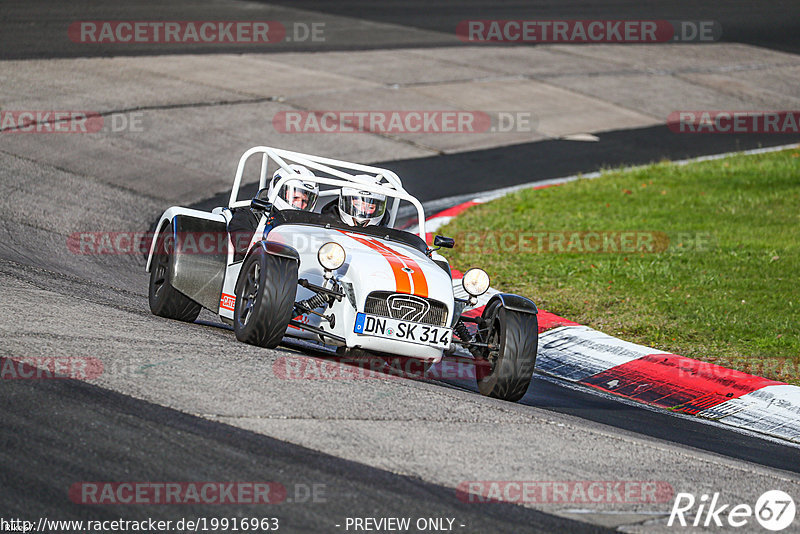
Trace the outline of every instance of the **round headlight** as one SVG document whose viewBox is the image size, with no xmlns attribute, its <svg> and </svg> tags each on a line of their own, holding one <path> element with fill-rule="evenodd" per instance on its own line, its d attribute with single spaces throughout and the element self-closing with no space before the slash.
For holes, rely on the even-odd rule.
<svg viewBox="0 0 800 534">
<path fill-rule="evenodd" d="M 318 252 L 318 261 L 326 270 L 335 270 L 342 266 L 345 260 L 345 252 L 342 246 L 335 242 L 328 242 L 321 246 Z"/>
<path fill-rule="evenodd" d="M 476 297 L 482 295 L 489 289 L 490 283 L 490 279 L 487 273 L 483 270 L 479 268 L 472 268 L 465 273 L 462 279 L 462 285 L 465 291 L 470 295 Z"/>
</svg>

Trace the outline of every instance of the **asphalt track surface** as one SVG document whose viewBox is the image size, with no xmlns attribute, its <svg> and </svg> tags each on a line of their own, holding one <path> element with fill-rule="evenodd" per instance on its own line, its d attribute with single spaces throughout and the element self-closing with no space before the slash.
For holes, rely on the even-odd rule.
<svg viewBox="0 0 800 534">
<path fill-rule="evenodd" d="M 594 446 L 612 456 L 607 441 L 653 454 L 653 472 L 670 457 L 683 464 L 672 485 L 693 482 L 691 466 L 720 465 L 731 469 L 729 484 L 752 490 L 742 478 L 765 478 L 753 483 L 755 493 L 779 480 L 798 480 L 800 457 L 797 448 L 571 388 L 537 376 L 523 402 L 514 405 L 484 398 L 459 383 L 401 380 L 312 385 L 277 383 L 267 374 L 272 361 L 286 355 L 301 357 L 291 345 L 269 352 L 242 345 L 208 313 L 196 325 L 184 325 L 150 316 L 146 302 L 146 277 L 141 256 L 78 258 L 64 250 L 60 225 L 86 217 L 86 202 L 105 202 L 91 214 L 104 227 L 139 224 L 165 207 L 156 190 L 148 197 L 2 153 L 4 219 L 0 247 L 1 301 L 10 318 L 0 325 L 11 356 L 86 354 L 99 347 L 105 362 L 129 361 L 139 370 L 162 365 L 171 371 L 165 375 L 110 376 L 98 385 L 75 381 L 2 381 L 0 399 L 0 503 L 4 516 L 91 519 L 251 515 L 279 517 L 288 532 L 338 531 L 333 525 L 346 517 L 373 516 L 457 517 L 467 532 L 593 532 L 602 528 L 522 506 L 498 504 L 476 506 L 459 502 L 451 485 L 408 474 L 400 450 L 387 449 L 375 438 L 374 455 L 360 459 L 347 454 L 348 448 L 363 454 L 363 444 L 349 441 L 361 422 L 406 425 L 420 463 L 432 468 L 456 459 L 462 472 L 486 473 L 480 468 L 494 464 L 521 473 L 541 455 L 552 461 L 582 449 L 595 473 L 604 460 L 591 458 Z M 431 158 L 387 162 L 416 194 L 430 173 L 459 180 L 458 188 L 445 184 L 419 195 L 425 200 L 516 184 L 515 176 L 551 178 L 623 164 L 643 163 L 664 157 L 673 159 L 797 141 L 789 136 L 672 136 L 662 127 L 601 134 L 601 143 L 574 143 L 556 140 Z M 287 486 L 324 483 L 326 499 L 315 503 L 286 503 L 255 511 L 249 507 L 83 506 L 69 501 L 66 490 L 75 482 L 95 480 L 275 480 Z M 85 49 L 40 39 L 47 31 L 77 18 L 168 18 L 187 11 L 186 4 L 159 5 L 142 3 L 96 8 L 89 4 L 45 2 L 4 12 L 3 57 L 61 57 L 85 54 Z M 711 18 L 722 21 L 728 38 L 797 52 L 797 3 L 776 3 L 756 9 L 745 3 L 730 3 L 718 17 L 710 1 L 683 14 L 675 1 L 647 9 L 650 18 Z M 401 4 L 385 11 L 359 3 L 338 3 L 329 13 L 442 31 L 465 16 L 456 3 Z M 436 435 L 452 458 L 430 459 L 420 420 L 431 420 L 451 430 Z M 310 428 L 309 447 L 294 444 L 301 441 L 267 436 L 284 419 L 298 425 L 295 436 Z M 203 6 L 191 12 L 197 18 L 237 14 L 218 6 Z M 533 420 L 518 440 L 503 435 L 510 422 Z M 476 8 L 469 16 L 500 19 L 513 4 L 489 10 Z M 613 18 L 630 5 L 593 4 L 603 18 Z M 564 465 L 564 480 L 582 478 L 585 465 L 573 461 Z M 624 478 L 637 466 L 609 463 L 608 476 Z M 341 454 L 318 452 L 316 444 L 340 443 Z M 518 450 L 500 451 L 476 448 L 514 442 Z M 571 17 L 570 12 L 553 8 L 537 18 Z M 487 182 L 489 176 L 509 176 L 507 183 Z M 41 188 L 19 188 L 27 180 L 36 180 Z M 198 203 L 202 206 L 218 205 L 217 198 Z M 158 48 L 125 53 L 160 53 Z M 353 43 L 342 47 L 367 47 L 369 43 Z M 445 426 L 450 422 L 470 431 Z"/>
</svg>

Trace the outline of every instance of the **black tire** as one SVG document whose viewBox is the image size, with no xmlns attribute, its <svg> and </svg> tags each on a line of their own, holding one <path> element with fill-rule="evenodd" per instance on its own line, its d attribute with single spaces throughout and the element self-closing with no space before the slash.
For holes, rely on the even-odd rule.
<svg viewBox="0 0 800 534">
<path fill-rule="evenodd" d="M 155 315 L 181 321 L 194 322 L 202 309 L 200 305 L 174 288 L 170 281 L 174 253 L 172 236 L 173 230 L 171 222 L 160 234 L 152 259 L 149 286 L 149 304 L 151 312 Z"/>
<path fill-rule="evenodd" d="M 239 341 L 267 348 L 274 348 L 281 342 L 292 316 L 297 289 L 298 275 L 298 263 L 294 260 L 269 254 L 259 246 L 245 259 L 235 287 L 234 326 L 236 337 Z"/>
<path fill-rule="evenodd" d="M 484 360 L 476 362 L 476 379 L 480 394 L 513 402 L 520 400 L 525 394 L 530 384 L 535 365 L 538 346 L 538 323 L 536 315 L 509 310 L 496 302 L 491 309 L 485 311 L 481 327 L 486 328 L 488 343 L 497 347 L 494 351 L 486 351 Z"/>
</svg>

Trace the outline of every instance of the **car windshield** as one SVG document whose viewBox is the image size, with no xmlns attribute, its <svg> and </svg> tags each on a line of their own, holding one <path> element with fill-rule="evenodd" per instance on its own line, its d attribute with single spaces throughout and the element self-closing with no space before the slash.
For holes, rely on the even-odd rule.
<svg viewBox="0 0 800 534">
<path fill-rule="evenodd" d="M 392 228 L 379 226 L 355 227 L 346 224 L 337 217 L 333 217 L 327 214 L 294 210 L 284 210 L 276 213 L 275 225 L 286 224 L 300 224 L 334 228 L 395 241 L 408 245 L 425 254 L 428 249 L 427 244 L 418 235 Z"/>
</svg>

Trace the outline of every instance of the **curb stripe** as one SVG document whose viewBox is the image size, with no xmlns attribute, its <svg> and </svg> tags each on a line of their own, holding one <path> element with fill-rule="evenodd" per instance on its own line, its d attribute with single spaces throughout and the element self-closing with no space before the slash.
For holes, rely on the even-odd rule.
<svg viewBox="0 0 800 534">
<path fill-rule="evenodd" d="M 783 383 L 673 354 L 651 354 L 614 367 L 580 381 L 580 383 L 608 392 L 645 403 L 692 415 L 770 385 L 779 385 Z"/>
</svg>

